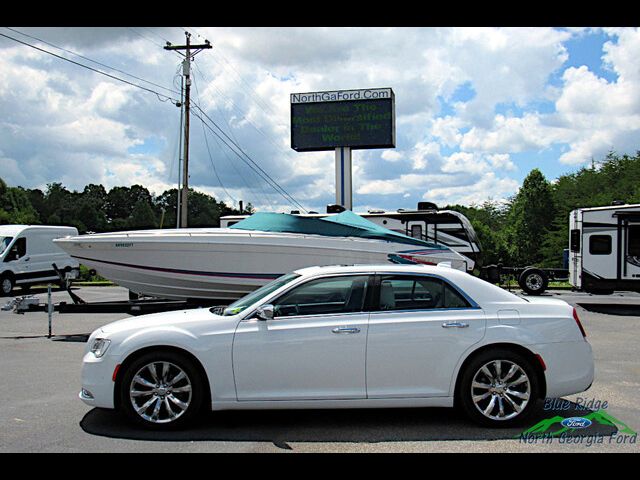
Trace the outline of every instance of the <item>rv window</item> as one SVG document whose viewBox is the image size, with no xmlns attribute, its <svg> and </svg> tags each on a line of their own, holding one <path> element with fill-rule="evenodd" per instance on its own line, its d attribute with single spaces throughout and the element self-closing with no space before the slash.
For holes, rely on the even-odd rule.
<svg viewBox="0 0 640 480">
<path fill-rule="evenodd" d="M 422 225 L 415 225 L 415 224 L 411 226 L 411 237 L 421 239 L 422 237 Z"/>
<path fill-rule="evenodd" d="M 640 225 L 630 225 L 628 229 L 628 255 L 633 256 L 640 256 Z"/>
<path fill-rule="evenodd" d="M 580 250 L 580 230 L 578 229 L 572 229 L 570 235 L 570 250 L 573 252 L 579 252 Z"/>
<path fill-rule="evenodd" d="M 591 235 L 589 239 L 589 253 L 593 255 L 607 255 L 611 254 L 612 250 L 612 239 L 610 235 Z"/>
</svg>

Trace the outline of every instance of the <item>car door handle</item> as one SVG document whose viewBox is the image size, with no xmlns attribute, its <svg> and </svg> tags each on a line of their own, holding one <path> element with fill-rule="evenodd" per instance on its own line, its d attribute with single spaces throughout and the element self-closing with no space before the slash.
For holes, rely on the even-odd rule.
<svg viewBox="0 0 640 480">
<path fill-rule="evenodd" d="M 465 328 L 469 327 L 469 323 L 457 322 L 447 322 L 442 324 L 443 329 L 444 328 Z"/>
<path fill-rule="evenodd" d="M 362 330 L 356 327 L 337 327 L 333 329 L 332 328 L 332 332 L 336 334 L 353 334 L 358 333 Z"/>
<path fill-rule="evenodd" d="M 30 259 L 30 257 L 26 257 L 25 256 L 24 261 L 29 261 Z"/>
</svg>

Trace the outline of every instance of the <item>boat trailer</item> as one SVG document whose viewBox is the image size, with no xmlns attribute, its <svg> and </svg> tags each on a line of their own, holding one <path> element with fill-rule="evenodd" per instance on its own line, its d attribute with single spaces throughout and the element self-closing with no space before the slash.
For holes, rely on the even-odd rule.
<svg viewBox="0 0 640 480">
<path fill-rule="evenodd" d="M 71 299 L 71 303 L 63 301 L 56 303 L 51 302 L 51 291 L 49 287 L 48 302 L 43 302 L 33 294 L 16 297 L 0 308 L 4 311 L 12 311 L 18 314 L 29 312 L 88 313 L 124 313 L 132 315 L 139 315 L 169 311 L 208 307 L 216 305 L 215 300 L 172 300 L 147 297 L 139 297 L 131 292 L 129 294 L 129 300 L 125 300 L 98 302 L 88 302 L 72 291 L 70 278 L 53 264 L 53 268 L 60 278 L 60 284 L 67 292 Z"/>
</svg>

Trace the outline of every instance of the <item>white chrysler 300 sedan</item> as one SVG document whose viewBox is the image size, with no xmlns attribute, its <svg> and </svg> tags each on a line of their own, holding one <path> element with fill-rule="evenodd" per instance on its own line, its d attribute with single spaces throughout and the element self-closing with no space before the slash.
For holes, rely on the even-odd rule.
<svg viewBox="0 0 640 480">
<path fill-rule="evenodd" d="M 201 409 L 264 409 L 459 406 L 471 419 L 488 426 L 510 426 L 527 418 L 539 405 L 540 399 L 584 392 L 593 383 L 594 371 L 592 351 L 574 308 L 558 299 L 519 297 L 466 273 L 449 268 L 407 265 L 309 267 L 280 277 L 223 309 L 177 311 L 129 318 L 101 327 L 90 336 L 83 362 L 81 399 L 90 406 L 121 409 L 134 421 L 152 428 L 183 426 L 194 419 Z"/>
</svg>

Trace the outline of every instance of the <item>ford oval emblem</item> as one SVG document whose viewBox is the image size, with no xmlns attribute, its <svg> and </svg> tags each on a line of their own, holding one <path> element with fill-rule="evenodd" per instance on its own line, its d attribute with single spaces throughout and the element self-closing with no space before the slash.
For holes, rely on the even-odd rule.
<svg viewBox="0 0 640 480">
<path fill-rule="evenodd" d="M 580 417 L 572 417 L 562 420 L 561 424 L 565 427 L 573 429 L 579 429 L 586 428 L 592 425 L 592 421 L 586 418 Z"/>
</svg>

